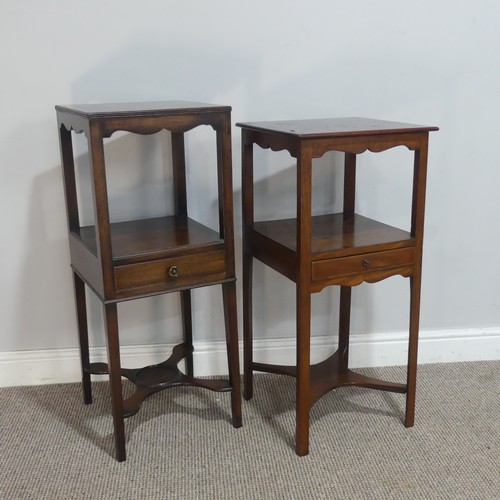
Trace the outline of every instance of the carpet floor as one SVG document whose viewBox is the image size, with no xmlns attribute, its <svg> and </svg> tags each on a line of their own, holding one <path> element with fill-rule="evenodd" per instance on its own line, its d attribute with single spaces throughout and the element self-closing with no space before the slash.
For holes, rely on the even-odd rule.
<svg viewBox="0 0 500 500">
<path fill-rule="evenodd" d="M 294 379 L 273 375 L 256 375 L 254 400 L 243 403 L 243 427 L 235 430 L 230 423 L 229 394 L 212 393 L 198 388 L 174 388 L 154 395 L 144 402 L 140 412 L 126 421 L 127 462 L 115 462 L 108 387 L 105 382 L 93 382 L 94 404 L 84 406 L 80 384 L 0 388 L 0 499 L 32 499 L 391 499 L 500 499 L 500 361 L 489 362 L 424 365 L 419 367 L 416 420 L 415 427 L 407 429 L 403 426 L 404 396 L 359 388 L 342 388 L 325 395 L 311 410 L 310 455 L 300 458 L 294 454 L 295 384 Z M 366 374 L 400 382 L 404 381 L 405 371 L 401 366 L 359 370 Z"/>
</svg>

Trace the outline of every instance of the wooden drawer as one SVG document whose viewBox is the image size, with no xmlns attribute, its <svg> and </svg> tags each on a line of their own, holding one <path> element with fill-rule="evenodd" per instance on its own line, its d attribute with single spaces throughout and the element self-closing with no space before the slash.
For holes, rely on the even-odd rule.
<svg viewBox="0 0 500 500">
<path fill-rule="evenodd" d="M 115 268 L 115 285 L 117 290 L 155 286 L 165 284 L 167 289 L 171 286 L 173 288 L 207 283 L 225 278 L 225 254 L 224 250 L 213 251 L 164 259 L 143 263 L 132 264 L 121 266 Z"/>
<path fill-rule="evenodd" d="M 372 271 L 395 268 L 412 265 L 414 257 L 414 247 L 394 250 L 377 252 L 333 259 L 329 259 L 318 261 L 312 263 L 312 281 L 325 279 L 330 277 L 345 276 L 368 273 Z"/>
</svg>

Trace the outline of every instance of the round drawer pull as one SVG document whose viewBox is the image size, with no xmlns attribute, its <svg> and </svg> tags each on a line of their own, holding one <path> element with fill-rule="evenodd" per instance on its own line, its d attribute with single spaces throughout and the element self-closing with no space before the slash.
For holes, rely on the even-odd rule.
<svg viewBox="0 0 500 500">
<path fill-rule="evenodd" d="M 363 267 L 367 268 L 370 264 L 369 260 L 365 259 L 362 262 Z"/>
<path fill-rule="evenodd" d="M 173 278 L 177 278 L 179 276 L 180 272 L 180 270 L 178 266 L 174 265 L 170 267 L 168 271 L 169 276 Z"/>
</svg>

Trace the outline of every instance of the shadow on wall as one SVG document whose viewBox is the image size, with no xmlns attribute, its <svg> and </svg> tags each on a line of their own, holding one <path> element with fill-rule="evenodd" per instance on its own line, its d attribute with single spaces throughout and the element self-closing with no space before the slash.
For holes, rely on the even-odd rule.
<svg viewBox="0 0 500 500">
<path fill-rule="evenodd" d="M 17 282 L 18 296 L 16 301 L 18 314 L 15 324 L 13 343 L 17 350 L 28 349 L 43 349 L 49 347 L 68 347 L 76 344 L 77 337 L 65 339 L 63 335 L 75 327 L 74 307 L 68 310 L 67 290 L 72 290 L 70 274 L 61 271 L 61 266 L 69 267 L 69 254 L 66 233 L 66 223 L 62 189 L 62 180 L 59 166 L 53 166 L 34 178 L 30 195 L 27 219 L 23 225 L 27 229 L 24 238 L 24 255 L 19 256 L 22 260 L 21 273 Z M 51 335 L 49 346 L 46 337 L 49 331 Z"/>
<path fill-rule="evenodd" d="M 72 103 L 171 100 L 190 100 L 226 104 L 228 94 L 238 90 L 244 69 L 252 74 L 251 65 L 240 55 L 217 51 L 204 52 L 198 48 L 194 50 L 150 47 L 137 43 L 124 48 L 88 70 L 72 85 Z M 110 216 L 112 220 L 136 219 L 173 212 L 171 164 L 169 132 L 163 131 L 153 136 L 139 136 L 131 134 L 114 134 L 105 144 L 109 193 Z M 215 177 L 215 132 L 209 127 L 200 127 L 186 134 L 186 155 L 188 174 L 188 201 L 193 217 L 214 228 L 218 226 L 217 183 Z M 177 341 L 181 334 L 177 293 L 119 304 L 122 344 L 144 344 Z M 220 286 L 193 291 L 194 329 L 196 337 L 211 340 L 224 338 L 224 327 Z M 83 169 L 81 197 L 87 218 L 91 223 L 91 195 L 89 177 L 88 169 Z M 102 329 L 102 313 L 98 301 L 90 300 L 90 316 L 99 320 L 91 323 L 91 329 Z M 78 148 L 79 163 L 88 163 L 85 140 Z M 212 314 L 212 310 L 221 311 L 220 315 Z"/>
<path fill-rule="evenodd" d="M 227 47 L 208 51 L 186 47 L 179 49 L 148 46 L 138 42 L 123 48 L 88 70 L 71 84 L 73 103 L 167 100 L 180 99 L 226 104 L 239 103 L 239 109 L 233 111 L 233 121 L 237 114 L 245 119 L 266 119 L 339 115 L 343 108 L 333 103 L 332 92 L 346 83 L 344 74 L 338 84 L 335 73 L 322 67 L 307 71 L 267 86 L 256 57 L 228 51 Z M 33 182 L 27 240 L 37 245 L 27 245 L 20 303 L 35 304 L 28 314 L 20 313 L 18 334 L 54 331 L 52 338 L 29 338 L 25 348 L 69 347 L 77 344 L 65 218 L 60 165 L 47 168 Z M 113 220 L 167 213 L 173 208 L 169 192 L 171 186 L 168 133 L 161 132 L 153 136 L 114 135 L 106 144 L 110 188 L 110 210 Z M 176 299 L 161 297 L 128 302 L 120 306 L 122 344 L 160 343 L 177 340 L 180 334 Z M 188 134 L 189 205 L 202 222 L 213 227 L 217 220 L 216 184 L 209 164 L 214 148 L 211 130 Z M 256 267 L 256 309 L 265 320 L 256 330 L 256 336 L 294 335 L 294 294 L 291 286 L 285 294 L 273 271 Z M 257 205 L 262 216 L 285 216 L 290 207 L 294 211 L 295 161 L 289 157 L 283 160 L 262 160 L 264 171 L 257 180 Z M 219 286 L 196 290 L 193 296 L 195 337 L 199 331 L 204 340 L 219 340 L 223 338 L 223 315 L 210 314 L 212 310 L 222 310 Z M 326 155 L 315 163 L 315 185 L 314 206 L 317 213 L 338 207 L 342 168 L 331 168 L 339 159 Z M 91 222 L 91 196 L 88 187 L 88 157 L 84 136 L 77 136 L 75 143 L 80 181 L 83 223 Z M 233 129 L 233 155 L 237 265 L 241 249 L 241 194 L 238 188 L 240 167 L 239 129 Z M 318 315 L 313 312 L 313 332 L 330 332 L 336 316 L 335 290 L 327 290 L 319 301 L 324 312 L 318 325 Z M 101 306 L 89 293 L 91 336 L 97 345 L 103 345 Z M 260 299 L 264 292 L 279 302 L 264 314 L 265 300 Z M 44 283 L 50 283 L 51 295 L 44 293 Z M 369 316 L 370 306 L 364 303 L 363 312 Z M 53 133 L 54 148 L 58 143 L 57 135 Z M 75 332 L 69 339 L 69 330 Z"/>
<path fill-rule="evenodd" d="M 13 342 L 15 349 L 34 349 L 72 347 L 77 345 L 76 325 L 65 218 L 64 198 L 60 165 L 37 168 L 42 173 L 33 178 L 28 219 L 24 225 L 26 229 L 22 273 L 18 281 L 18 304 L 25 304 L 25 309 L 19 308 Z M 212 102 L 226 101 L 226 95 L 238 86 L 243 67 L 252 68 L 238 56 L 215 52 L 185 51 L 181 54 L 171 49 L 164 51 L 129 46 L 89 70 L 72 84 L 72 103 L 135 101 L 179 98 Z M 170 164 L 164 159 L 171 157 L 167 131 L 152 136 L 115 135 L 106 143 L 107 171 L 110 184 L 110 210 L 112 219 L 138 218 L 171 212 L 172 202 L 169 191 L 171 184 Z M 180 336 L 177 293 L 155 298 L 133 301 L 120 305 L 121 338 L 123 344 L 146 344 L 176 341 Z M 224 338 L 222 315 L 211 315 L 211 309 L 223 310 L 220 290 L 196 290 L 193 299 L 195 314 L 195 334 L 201 331 L 207 339 Z M 83 224 L 92 223 L 92 205 L 86 140 L 83 135 L 73 135 Z M 200 210 L 205 218 L 217 220 L 215 190 L 210 183 L 199 181 L 199 173 L 194 172 L 192 200 L 195 206 L 202 197 L 209 202 Z M 90 291 L 88 295 L 90 336 L 92 345 L 104 345 L 101 304 Z M 59 149 L 55 113 L 47 123 L 42 123 L 44 129 L 50 128 L 54 130 L 51 140 L 54 149 Z M 191 141 L 200 155 L 206 155 L 209 141 L 198 137 Z M 201 177 L 206 167 L 206 158 L 195 157 L 187 159 L 201 164 Z M 23 127 L 22 134 L 27 134 L 30 129 Z M 204 317 L 196 314 L 198 308 Z"/>
<path fill-rule="evenodd" d="M 20 309 L 15 335 L 20 349 L 47 348 L 47 339 L 42 333 L 50 332 L 50 347 L 72 347 L 77 345 L 77 335 L 72 277 L 69 255 L 61 167 L 57 164 L 34 178 L 29 202 L 30 206 L 28 220 L 25 226 L 28 230 L 26 252 L 23 258 L 22 275 L 19 280 L 19 304 L 29 304 L 29 313 Z M 160 161 L 151 169 L 140 169 L 139 174 L 133 159 L 121 154 L 133 148 L 137 137 L 130 134 L 112 141 L 107 147 L 106 154 L 110 158 L 108 174 L 114 188 L 109 205 L 116 214 L 124 211 L 128 217 L 136 209 L 135 218 L 165 214 L 170 198 L 163 182 L 158 182 L 158 177 L 163 177 L 166 168 Z M 143 300 L 120 304 L 130 339 L 129 344 L 147 344 L 173 341 L 179 337 L 180 321 L 176 316 L 177 302 L 171 299 L 151 301 Z M 75 164 L 78 181 L 79 200 L 82 225 L 91 224 L 92 203 L 88 153 L 75 156 Z M 87 292 L 91 346 L 104 346 L 104 329 L 101 304 L 92 292 Z M 159 150 L 166 149 L 164 137 L 144 138 L 147 146 Z M 73 134 L 74 144 L 76 139 L 85 141 L 85 136 Z M 163 333 L 159 338 L 157 331 Z M 146 314 L 147 320 L 141 319 Z"/>
</svg>

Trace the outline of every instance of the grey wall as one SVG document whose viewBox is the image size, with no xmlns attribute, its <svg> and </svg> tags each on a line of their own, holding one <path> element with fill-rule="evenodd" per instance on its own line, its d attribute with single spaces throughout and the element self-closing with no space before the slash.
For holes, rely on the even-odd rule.
<svg viewBox="0 0 500 500">
<path fill-rule="evenodd" d="M 0 19 L 0 112 L 1 223 L 0 352 L 77 346 L 54 104 L 185 99 L 233 105 L 233 121 L 347 116 L 362 116 L 440 126 L 441 130 L 431 135 L 421 324 L 423 329 L 448 329 L 500 325 L 500 282 L 496 277 L 498 259 L 500 204 L 497 194 L 500 178 L 496 149 L 499 135 L 500 41 L 498 34 L 500 4 L 491 0 L 398 2 L 389 0 L 367 2 L 258 0 L 249 3 L 228 0 L 179 2 L 152 0 L 140 4 L 132 0 L 71 2 L 3 0 Z M 171 209 L 167 133 L 152 137 L 112 136 L 108 146 L 111 211 L 114 220 L 166 213 Z M 360 158 L 358 211 L 403 228 L 409 227 L 411 156 L 407 150 L 394 150 L 379 156 L 366 155 Z M 354 332 L 387 332 L 403 330 L 407 327 L 408 285 L 403 278 L 393 278 L 376 286 L 363 285 L 355 290 L 353 325 Z M 166 342 L 179 338 L 178 297 L 166 296 L 119 305 L 122 343 L 130 345 Z M 292 336 L 294 329 L 294 289 L 290 282 L 257 263 L 256 268 L 256 335 L 269 337 Z M 294 214 L 294 163 L 287 154 L 258 153 L 257 216 L 278 216 Z M 213 136 L 210 130 L 198 130 L 189 137 L 189 196 L 192 213 L 209 225 L 216 227 Z M 314 213 L 340 207 L 340 157 L 330 153 L 315 163 Z M 197 290 L 194 297 L 196 338 L 208 340 L 223 338 L 220 289 Z M 323 335 L 335 329 L 337 291 L 332 287 L 314 298 L 312 332 Z M 240 129 L 233 128 L 233 151 L 237 252 L 240 248 Z M 76 145 L 82 201 L 88 201 L 88 159 L 81 137 Z M 90 296 L 90 320 L 93 344 L 103 345 L 101 306 Z"/>
</svg>

